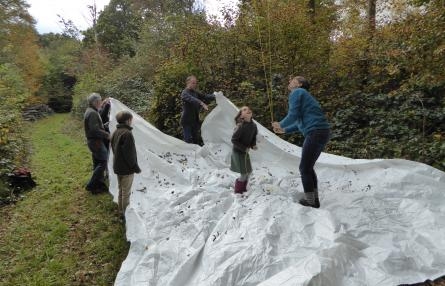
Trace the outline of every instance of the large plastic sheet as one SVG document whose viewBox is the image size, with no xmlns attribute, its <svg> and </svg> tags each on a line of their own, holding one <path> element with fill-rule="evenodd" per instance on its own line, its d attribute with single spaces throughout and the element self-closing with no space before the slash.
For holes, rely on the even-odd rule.
<svg viewBox="0 0 445 286">
<path fill-rule="evenodd" d="M 116 278 L 115 286 L 197 286 L 258 285 L 262 286 L 329 285 L 335 286 L 362 285 L 392 285 L 417 282 L 445 275 L 445 173 L 424 164 L 403 160 L 356 160 L 323 153 L 316 164 L 321 202 L 321 209 L 304 207 L 296 203 L 303 193 L 298 167 L 301 151 L 300 147 L 288 143 L 258 124 L 258 150 L 250 152 L 254 169 L 245 196 L 233 194 L 233 184 L 237 175 L 229 170 L 231 140 L 237 108 L 221 94 L 216 95 L 217 105 L 206 118 L 202 127 L 203 147 L 186 143 L 164 134 L 135 114 L 133 130 L 142 173 L 135 176 L 130 203 L 126 213 L 126 235 L 131 244 L 129 252 Z M 129 110 L 124 104 L 112 99 L 110 130 L 115 130 L 115 114 L 121 110 Z M 117 191 L 116 176 L 110 176 L 110 191 L 116 199 Z"/>
</svg>

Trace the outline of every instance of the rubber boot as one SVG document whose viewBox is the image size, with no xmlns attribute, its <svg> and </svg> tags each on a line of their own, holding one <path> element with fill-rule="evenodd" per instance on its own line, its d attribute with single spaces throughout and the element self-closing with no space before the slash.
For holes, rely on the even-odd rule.
<svg viewBox="0 0 445 286">
<path fill-rule="evenodd" d="M 320 206 L 319 198 L 318 197 L 318 193 L 316 197 L 315 192 L 308 192 L 306 193 L 305 194 L 305 198 L 299 200 L 299 202 L 301 205 L 315 208 L 319 208 Z"/>
<path fill-rule="evenodd" d="M 243 182 L 243 188 L 242 192 L 245 193 L 243 192 L 247 192 L 247 187 L 248 181 L 247 180 Z"/>
<path fill-rule="evenodd" d="M 234 189 L 234 193 L 237 194 L 242 194 L 245 190 L 245 182 L 241 181 L 240 181 L 237 179 L 236 178 Z"/>
</svg>

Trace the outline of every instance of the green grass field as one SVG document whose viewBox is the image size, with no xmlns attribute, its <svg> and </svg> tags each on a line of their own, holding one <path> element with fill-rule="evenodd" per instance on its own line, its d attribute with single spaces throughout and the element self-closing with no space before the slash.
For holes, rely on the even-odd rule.
<svg viewBox="0 0 445 286">
<path fill-rule="evenodd" d="M 31 147 L 31 169 L 38 186 L 31 191 L 25 193 L 24 198 L 15 204 L 0 208 L 0 286 L 13 285 L 112 285 L 122 262 L 128 252 L 128 244 L 125 238 L 125 228 L 117 214 L 117 205 L 113 202 L 110 194 L 91 195 L 84 188 L 91 172 L 91 156 L 85 143 L 82 125 L 68 114 L 58 114 L 29 125 L 27 131 Z"/>
</svg>

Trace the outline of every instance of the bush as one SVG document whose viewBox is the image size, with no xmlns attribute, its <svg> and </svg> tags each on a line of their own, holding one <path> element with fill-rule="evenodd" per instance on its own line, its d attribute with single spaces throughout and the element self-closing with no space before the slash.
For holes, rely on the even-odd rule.
<svg viewBox="0 0 445 286">
<path fill-rule="evenodd" d="M 192 67 L 184 63 L 170 63 L 163 66 L 159 72 L 155 82 L 153 98 L 148 116 L 149 120 L 159 129 L 165 133 L 178 138 L 182 138 L 182 130 L 180 124 L 181 111 L 182 111 L 180 94 L 185 85 L 185 79 L 191 74 L 195 74 L 199 79 L 199 73 Z M 203 87 L 205 84 L 200 83 Z"/>
<path fill-rule="evenodd" d="M 445 113 L 441 97 L 424 91 L 412 91 L 410 92 L 401 92 L 393 95 L 381 94 L 365 94 L 361 93 L 349 94 L 343 97 L 342 108 L 338 110 L 332 120 L 333 128 L 333 136 L 329 148 L 331 152 L 354 158 L 401 158 L 423 162 L 440 169 L 445 169 Z"/>
<path fill-rule="evenodd" d="M 139 76 L 133 76 L 135 77 L 116 80 L 111 81 L 104 84 L 104 90 L 103 97 L 112 97 L 119 100 L 136 112 L 140 114 L 144 113 L 148 110 L 152 93 L 151 87 L 144 79 Z"/>
<path fill-rule="evenodd" d="M 70 112 L 73 106 L 73 100 L 72 96 L 68 95 L 62 95 L 64 96 L 50 97 L 49 96 L 48 102 L 48 106 L 52 109 L 57 113 L 65 113 Z"/>
<path fill-rule="evenodd" d="M 21 131 L 23 123 L 22 124 L 21 110 L 24 104 L 24 101 L 27 95 L 27 89 L 18 69 L 14 65 L 8 64 L 0 64 L 0 92 L 0 166 L 0 181 L 5 178 L 5 174 L 9 173 L 14 167 L 22 161 L 26 155 L 24 139 Z M 5 188 L 3 184 L 0 188 Z"/>
</svg>

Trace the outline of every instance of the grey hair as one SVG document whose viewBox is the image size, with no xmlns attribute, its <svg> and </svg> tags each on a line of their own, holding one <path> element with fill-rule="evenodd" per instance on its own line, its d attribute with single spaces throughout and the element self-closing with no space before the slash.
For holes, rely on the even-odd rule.
<svg viewBox="0 0 445 286">
<path fill-rule="evenodd" d="M 87 99 L 89 106 L 94 106 L 94 104 L 96 101 L 100 101 L 101 99 L 101 98 L 100 94 L 96 93 L 91 93 L 88 97 Z"/>
<path fill-rule="evenodd" d="M 191 80 L 195 78 L 196 80 L 196 76 L 195 75 L 191 75 L 187 77 L 186 80 L 186 84 L 188 84 Z"/>
</svg>

